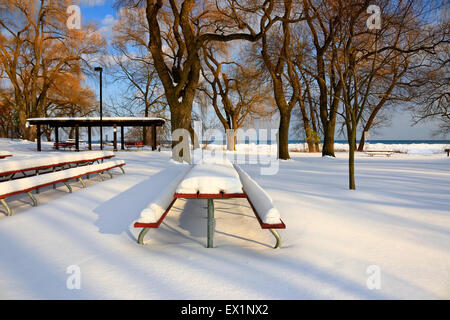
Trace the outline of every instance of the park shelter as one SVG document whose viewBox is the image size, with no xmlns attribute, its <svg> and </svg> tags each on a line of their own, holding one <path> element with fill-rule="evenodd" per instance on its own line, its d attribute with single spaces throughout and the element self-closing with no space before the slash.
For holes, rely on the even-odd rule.
<svg viewBox="0 0 450 320">
<path fill-rule="evenodd" d="M 114 149 L 117 150 L 117 128 L 120 127 L 121 137 L 121 149 L 123 150 L 125 145 L 124 136 L 124 127 L 151 127 L 152 133 L 152 150 L 156 150 L 156 127 L 164 125 L 165 120 L 161 118 L 151 117 L 104 117 L 101 119 L 98 117 L 48 117 L 44 118 L 31 118 L 27 119 L 28 125 L 36 125 L 37 145 L 37 151 L 41 151 L 41 135 L 42 133 L 41 126 L 46 125 L 55 129 L 55 142 L 59 143 L 59 136 L 58 129 L 62 127 L 71 127 L 75 128 L 75 147 L 78 152 L 79 150 L 79 127 L 86 127 L 88 132 L 88 149 L 92 151 L 92 136 L 91 131 L 92 127 L 114 127 Z"/>
</svg>

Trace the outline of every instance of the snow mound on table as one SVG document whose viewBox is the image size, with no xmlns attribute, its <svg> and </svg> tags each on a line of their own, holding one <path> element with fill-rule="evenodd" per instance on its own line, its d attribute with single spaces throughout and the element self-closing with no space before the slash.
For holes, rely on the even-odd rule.
<svg viewBox="0 0 450 320">
<path fill-rule="evenodd" d="M 203 163 L 195 165 L 179 185 L 176 191 L 177 193 L 188 194 L 195 194 L 198 192 L 201 194 L 218 194 L 222 192 L 225 193 L 242 193 L 242 185 L 236 171 L 230 161 L 226 159 L 218 162 L 210 159 L 204 159 Z"/>
<path fill-rule="evenodd" d="M 64 163 L 80 161 L 92 161 L 101 158 L 114 156 L 114 153 L 110 151 L 89 151 L 87 152 L 71 153 L 57 154 L 48 156 L 44 155 L 44 156 L 33 157 L 30 159 L 14 159 L 3 161 L 0 165 L 0 173 L 13 171 L 39 167 L 51 165 L 55 165 Z"/>
<path fill-rule="evenodd" d="M 237 171 L 245 191 L 247 195 L 261 219 L 264 223 L 271 224 L 277 224 L 281 223 L 281 219 L 280 214 L 278 210 L 274 205 L 272 200 L 269 194 L 261 187 L 244 171 L 237 165 L 234 165 Z"/>
<path fill-rule="evenodd" d="M 135 222 L 144 223 L 155 223 L 159 220 L 166 210 L 174 198 L 174 194 L 177 187 L 180 182 L 186 174 L 192 167 L 183 166 L 181 170 L 176 175 L 176 176 L 163 187 L 162 187 L 157 195 L 153 199 L 149 206 L 141 211 L 140 218 Z"/>
<path fill-rule="evenodd" d="M 126 163 L 122 160 L 117 160 L 113 161 L 106 161 L 100 164 L 95 164 L 73 168 L 45 174 L 24 178 L 2 182 L 0 184 L 0 195 L 5 195 L 20 191 L 21 191 L 51 183 L 55 181 L 63 180 L 101 170 L 107 170 L 110 168 L 121 165 Z"/>
</svg>

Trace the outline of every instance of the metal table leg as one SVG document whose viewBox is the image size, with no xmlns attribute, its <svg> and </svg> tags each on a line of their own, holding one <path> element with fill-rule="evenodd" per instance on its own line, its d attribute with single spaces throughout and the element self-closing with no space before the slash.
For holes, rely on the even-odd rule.
<svg viewBox="0 0 450 320">
<path fill-rule="evenodd" d="M 273 235 L 276 239 L 276 246 L 275 244 L 274 249 L 282 247 L 281 246 L 281 238 L 278 232 L 274 229 L 269 229 L 269 230 Z"/>
<path fill-rule="evenodd" d="M 213 248 L 214 226 L 215 228 L 214 209 L 214 204 L 213 199 L 208 199 L 208 223 L 207 234 L 208 238 L 207 243 L 207 248 Z"/>
<path fill-rule="evenodd" d="M 138 239 L 138 243 L 142 245 L 144 244 L 144 238 L 147 233 L 150 229 L 151 228 L 143 228 L 139 234 Z"/>
</svg>

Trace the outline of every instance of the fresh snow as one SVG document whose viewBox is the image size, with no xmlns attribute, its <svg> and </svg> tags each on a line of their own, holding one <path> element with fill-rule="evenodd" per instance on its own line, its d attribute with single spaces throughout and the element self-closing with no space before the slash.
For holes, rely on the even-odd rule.
<svg viewBox="0 0 450 320">
<path fill-rule="evenodd" d="M 141 211 L 140 219 L 136 222 L 145 223 L 156 223 L 161 217 L 174 199 L 174 194 L 176 191 L 178 185 L 186 174 L 191 168 L 190 166 L 177 166 L 171 170 L 170 175 L 165 183 L 162 184 L 160 190 L 153 194 L 149 194 L 148 197 L 150 199 L 148 207 Z"/>
<path fill-rule="evenodd" d="M 281 223 L 280 213 L 274 205 L 272 200 L 270 196 L 264 189 L 259 186 L 257 182 L 253 179 L 243 170 L 237 165 L 235 167 L 238 173 L 244 189 L 247 195 L 255 208 L 255 209 L 263 222 L 269 224 L 277 224 Z"/>
<path fill-rule="evenodd" d="M 450 144 L 428 144 L 424 143 L 402 144 L 394 144 L 372 143 L 366 143 L 365 150 L 380 150 L 393 151 L 408 154 L 440 154 L 444 153 L 444 150 L 450 148 Z M 236 150 L 239 152 L 272 152 L 275 150 L 274 145 L 249 143 L 247 144 L 241 143 L 236 144 Z M 289 144 L 289 150 L 294 151 L 303 151 L 307 150 L 307 145 L 304 143 L 297 143 L 293 144 Z M 349 151 L 349 145 L 342 143 L 335 143 L 335 150 L 344 151 Z M 217 144 L 209 144 L 207 148 L 225 150 L 227 147 Z"/>
<path fill-rule="evenodd" d="M 85 181 L 89 186 L 82 189 L 78 182 L 70 183 L 76 191 L 69 195 L 64 186 L 43 188 L 37 196 L 40 205 L 32 208 L 26 195 L 13 196 L 8 201 L 14 214 L 10 217 L 0 216 L 0 299 L 394 299 L 450 299 L 450 159 L 444 153 L 428 155 L 410 154 L 396 154 L 389 158 L 356 154 L 356 173 L 357 191 L 348 190 L 347 153 L 336 153 L 337 158 L 322 158 L 319 154 L 291 153 L 292 161 L 281 161 L 277 175 L 260 175 L 260 166 L 256 164 L 239 164 L 271 197 L 287 228 L 279 231 L 283 239 L 282 249 L 272 249 L 275 240 L 267 230 L 262 230 L 245 199 L 231 199 L 215 200 L 216 231 L 214 240 L 215 248 L 206 249 L 206 199 L 178 200 L 159 228 L 150 230 L 144 247 L 135 242 L 140 229 L 133 228 L 133 224 L 154 196 L 184 167 L 170 162 L 170 152 L 129 151 L 116 153 L 116 158 L 126 162 L 126 174 L 114 174 L 114 178 L 102 181 L 97 176 Z M 0 149 L 9 151 L 18 157 L 36 157 L 36 144 L 24 141 L 0 139 Z M 80 267 L 81 288 L 70 290 L 66 286 L 74 266 Z M 380 288 L 371 290 L 366 286 L 374 266 L 380 271 Z"/>
<path fill-rule="evenodd" d="M 201 194 L 218 194 L 222 192 L 225 193 L 242 193 L 242 185 L 240 181 L 239 176 L 230 161 L 226 159 L 219 162 L 215 162 L 214 159 L 204 159 L 206 160 L 202 163 L 195 165 L 184 178 L 178 186 L 176 190 L 177 193 L 188 194 L 195 194 L 198 192 Z"/>
</svg>

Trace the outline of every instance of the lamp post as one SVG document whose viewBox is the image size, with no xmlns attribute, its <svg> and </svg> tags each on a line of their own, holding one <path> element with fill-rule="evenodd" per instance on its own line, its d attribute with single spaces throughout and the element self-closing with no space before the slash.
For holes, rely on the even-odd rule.
<svg viewBox="0 0 450 320">
<path fill-rule="evenodd" d="M 100 72 L 100 147 L 102 151 L 103 149 L 103 144 L 102 125 L 102 71 L 103 71 L 102 67 L 95 67 L 94 70 Z"/>
</svg>

